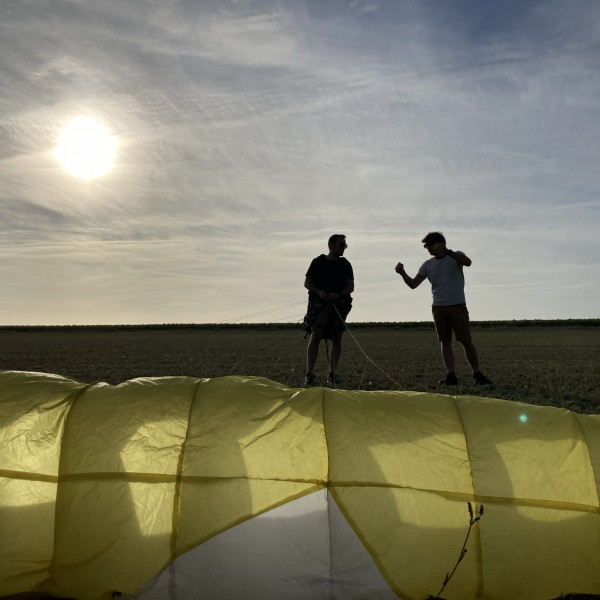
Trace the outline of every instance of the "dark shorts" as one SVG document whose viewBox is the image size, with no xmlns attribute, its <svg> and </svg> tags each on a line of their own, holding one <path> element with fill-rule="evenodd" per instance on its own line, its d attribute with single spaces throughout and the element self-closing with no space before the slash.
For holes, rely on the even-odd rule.
<svg viewBox="0 0 600 600">
<path fill-rule="evenodd" d="M 304 323 L 303 327 L 307 334 L 311 334 L 313 329 L 318 328 L 322 333 L 322 339 L 329 339 L 341 337 L 344 331 L 346 318 L 351 309 L 351 298 L 345 298 L 336 302 L 336 307 L 328 303 L 322 303 L 314 299 L 309 299 L 307 313 L 304 319 Z"/>
<path fill-rule="evenodd" d="M 452 340 L 452 333 L 453 331 L 457 341 L 462 342 L 467 342 L 471 341 L 471 333 L 470 329 L 469 314 L 465 303 L 460 305 L 442 306 L 433 306 L 432 309 L 433 318 L 439 342 L 446 342 Z"/>
<path fill-rule="evenodd" d="M 314 327 L 324 328 L 324 338 L 340 337 L 344 330 L 344 320 L 340 319 L 340 317 L 333 306 L 331 304 L 323 306 L 316 317 Z"/>
</svg>

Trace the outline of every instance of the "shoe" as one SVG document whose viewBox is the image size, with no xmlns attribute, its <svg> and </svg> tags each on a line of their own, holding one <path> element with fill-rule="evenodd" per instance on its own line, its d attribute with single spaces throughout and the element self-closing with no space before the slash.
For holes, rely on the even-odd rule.
<svg viewBox="0 0 600 600">
<path fill-rule="evenodd" d="M 333 373 L 330 373 L 328 377 L 326 382 L 328 386 L 335 386 L 339 385 L 340 381 L 338 376 Z"/>
<path fill-rule="evenodd" d="M 312 372 L 306 374 L 304 382 L 305 385 L 310 386 L 315 385 L 315 378 Z"/>
<path fill-rule="evenodd" d="M 454 386 L 459 384 L 458 380 L 455 373 L 453 372 L 449 372 L 451 373 L 448 373 L 445 379 L 438 382 L 439 385 L 445 385 Z"/>
<path fill-rule="evenodd" d="M 486 377 L 482 372 L 478 371 L 477 371 L 473 373 L 474 380 L 477 385 L 489 385 L 494 383 Z"/>
</svg>

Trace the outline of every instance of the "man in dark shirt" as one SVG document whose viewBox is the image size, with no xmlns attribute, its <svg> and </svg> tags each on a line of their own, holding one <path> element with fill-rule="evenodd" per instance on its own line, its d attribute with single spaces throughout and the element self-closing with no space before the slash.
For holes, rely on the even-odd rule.
<svg viewBox="0 0 600 600">
<path fill-rule="evenodd" d="M 322 339 L 332 339 L 332 348 L 330 358 L 330 371 L 327 381 L 329 385 L 337 385 L 336 369 L 341 353 L 341 342 L 345 320 L 351 308 L 351 294 L 354 290 L 354 279 L 352 266 L 348 260 L 343 257 L 344 252 L 347 247 L 345 235 L 335 234 L 328 239 L 329 254 L 322 254 L 313 260 L 306 274 L 304 286 L 309 292 L 308 310 L 304 328 L 311 334 L 307 349 L 307 371 L 305 381 L 305 385 L 312 385 L 316 382 L 313 373 Z"/>
</svg>

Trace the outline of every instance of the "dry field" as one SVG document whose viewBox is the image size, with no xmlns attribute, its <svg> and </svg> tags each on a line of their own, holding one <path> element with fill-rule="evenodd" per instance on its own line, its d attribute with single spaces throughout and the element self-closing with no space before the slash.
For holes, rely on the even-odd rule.
<svg viewBox="0 0 600 600">
<path fill-rule="evenodd" d="M 437 381 L 444 376 L 435 333 L 431 327 L 425 326 L 419 328 L 354 326 L 351 322 L 344 338 L 344 352 L 338 369 L 343 389 L 397 389 L 479 395 L 568 408 L 585 414 L 600 413 L 600 326 L 527 327 L 474 327 L 474 339 L 478 347 L 483 371 L 495 382 L 493 386 L 481 388 L 474 385 L 460 345 L 456 347 L 457 373 L 462 385 L 449 389 L 438 386 Z M 261 376 L 295 387 L 301 387 L 305 368 L 306 341 L 300 328 L 268 326 L 262 328 L 241 326 L 224 328 L 170 326 L 133 328 L 0 328 L 0 369 L 55 373 L 88 383 L 103 381 L 114 384 L 136 377 L 155 376 L 172 376 L 217 377 L 231 374 Z M 327 374 L 326 350 L 323 344 L 315 372 L 322 383 Z"/>
</svg>

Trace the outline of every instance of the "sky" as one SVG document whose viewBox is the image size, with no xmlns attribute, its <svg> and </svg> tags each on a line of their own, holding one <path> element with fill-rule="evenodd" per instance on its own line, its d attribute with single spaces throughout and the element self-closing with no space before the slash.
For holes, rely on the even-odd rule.
<svg viewBox="0 0 600 600">
<path fill-rule="evenodd" d="M 0 6 L 0 325 L 280 322 L 301 321 L 306 307 L 305 273 L 312 258 L 327 252 L 328 236 L 345 233 L 355 277 L 354 307 L 348 321 L 424 321 L 432 318 L 429 283 L 411 291 L 393 269 L 400 260 L 412 276 L 428 256 L 420 241 L 428 231 L 443 231 L 450 249 L 464 251 L 474 262 L 465 272 L 467 303 L 473 320 L 598 318 L 600 290 L 600 3 L 595 0 L 519 1 L 444 0 L 3 0 Z M 84 117 L 102 125 L 115 158 L 104 175 L 81 177 L 61 161 L 57 148 L 68 124 Z M 104 146 L 102 140 L 87 140 L 71 160 Z"/>
</svg>

